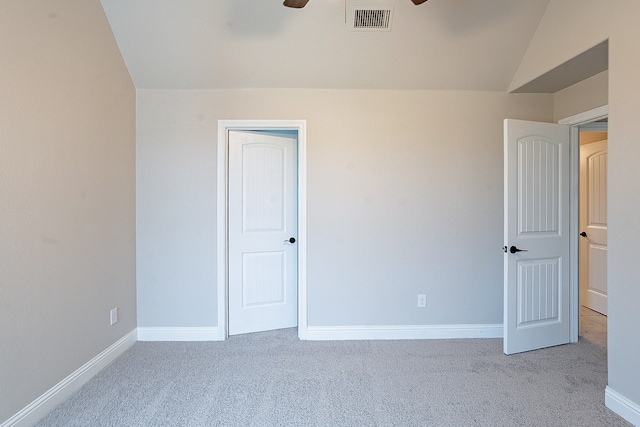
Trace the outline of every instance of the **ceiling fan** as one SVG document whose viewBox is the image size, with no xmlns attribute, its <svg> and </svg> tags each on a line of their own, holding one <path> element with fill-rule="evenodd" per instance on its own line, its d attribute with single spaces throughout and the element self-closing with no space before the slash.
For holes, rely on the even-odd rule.
<svg viewBox="0 0 640 427">
<path fill-rule="evenodd" d="M 309 0 L 284 0 L 284 6 L 294 8 L 303 8 L 307 4 Z M 411 0 L 415 5 L 419 5 L 427 1 L 428 0 Z"/>
</svg>

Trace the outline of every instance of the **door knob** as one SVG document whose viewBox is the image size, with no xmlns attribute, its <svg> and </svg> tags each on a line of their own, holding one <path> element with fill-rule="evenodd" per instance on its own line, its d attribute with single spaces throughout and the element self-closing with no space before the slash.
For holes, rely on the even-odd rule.
<svg viewBox="0 0 640 427">
<path fill-rule="evenodd" d="M 585 238 L 587 237 L 587 233 L 583 231 L 583 232 L 580 233 L 580 237 L 581 236 Z"/>
<path fill-rule="evenodd" d="M 526 252 L 527 250 L 520 249 L 515 246 L 511 246 L 509 250 L 510 252 L 510 253 L 514 254 L 518 252 Z"/>
<path fill-rule="evenodd" d="M 290 237 L 289 239 L 284 240 L 284 242 L 295 243 L 296 239 L 294 237 Z"/>
</svg>

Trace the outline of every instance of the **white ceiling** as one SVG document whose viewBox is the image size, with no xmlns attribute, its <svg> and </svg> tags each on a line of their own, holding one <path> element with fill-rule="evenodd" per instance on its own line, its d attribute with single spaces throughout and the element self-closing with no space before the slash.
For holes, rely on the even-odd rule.
<svg viewBox="0 0 640 427">
<path fill-rule="evenodd" d="M 101 0 L 134 83 L 138 89 L 216 89 L 271 88 L 376 89 L 477 90 L 507 91 L 549 0 L 431 0 L 417 7 L 409 0 L 346 0 L 349 4 L 394 6 L 394 15 L 391 32 L 351 32 L 345 22 L 345 0 L 311 0 L 304 9 L 292 9 L 282 6 L 282 0 Z"/>
</svg>

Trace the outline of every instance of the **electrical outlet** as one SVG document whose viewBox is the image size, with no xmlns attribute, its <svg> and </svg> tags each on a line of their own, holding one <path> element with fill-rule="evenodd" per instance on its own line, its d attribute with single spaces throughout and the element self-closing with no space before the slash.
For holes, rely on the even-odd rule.
<svg viewBox="0 0 640 427">
<path fill-rule="evenodd" d="M 110 325 L 114 325 L 118 320 L 118 309 L 117 307 L 110 310 Z"/>
<path fill-rule="evenodd" d="M 418 297 L 418 301 L 417 306 L 420 308 L 425 308 L 426 306 L 427 300 L 427 296 L 424 294 L 419 294 Z"/>
</svg>

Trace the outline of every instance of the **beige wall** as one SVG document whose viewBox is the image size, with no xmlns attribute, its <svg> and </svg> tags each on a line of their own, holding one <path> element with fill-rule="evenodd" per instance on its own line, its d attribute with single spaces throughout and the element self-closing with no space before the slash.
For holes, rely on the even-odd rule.
<svg viewBox="0 0 640 427">
<path fill-rule="evenodd" d="M 608 102 L 609 106 L 608 185 L 609 192 L 608 275 L 608 351 L 609 373 L 607 405 L 615 405 L 617 412 L 633 418 L 635 424 L 640 424 L 640 360 L 640 342 L 637 331 L 640 320 L 638 305 L 640 298 L 640 246 L 637 242 L 640 238 L 640 176 L 637 172 L 640 147 L 638 132 L 638 112 L 640 108 L 640 80 L 637 75 L 640 68 L 640 27 L 637 23 L 640 16 L 640 3 L 636 0 L 551 0 L 545 14 L 525 56 L 512 86 L 517 87 L 572 58 L 603 40 L 609 39 Z M 584 110 L 591 106 L 586 102 Z"/>
<path fill-rule="evenodd" d="M 608 135 L 608 132 L 591 132 L 588 131 L 584 132 L 580 132 L 580 136 L 579 139 L 580 145 L 584 145 L 592 143 L 601 141 L 607 139 Z"/>
<path fill-rule="evenodd" d="M 609 72 L 605 71 L 583 81 L 561 90 L 554 94 L 554 122 L 608 104 L 608 86 Z"/>
<path fill-rule="evenodd" d="M 135 283 L 135 92 L 99 2 L 95 0 L 28 0 L 0 2 L 0 121 L 0 423 L 10 417 L 136 327 Z M 109 327 L 109 309 L 118 306 L 121 321 Z"/>
<path fill-rule="evenodd" d="M 303 90 L 185 91 L 139 90 L 138 95 L 138 158 L 137 179 L 139 327 L 216 327 L 215 218 L 217 121 L 221 119 L 307 119 L 308 311 L 309 326 L 501 324 L 503 294 L 503 121 L 505 117 L 545 121 L 552 120 L 552 95 L 509 95 L 499 92 L 441 91 Z M 428 310 L 415 307 L 418 293 L 427 294 Z"/>
</svg>

